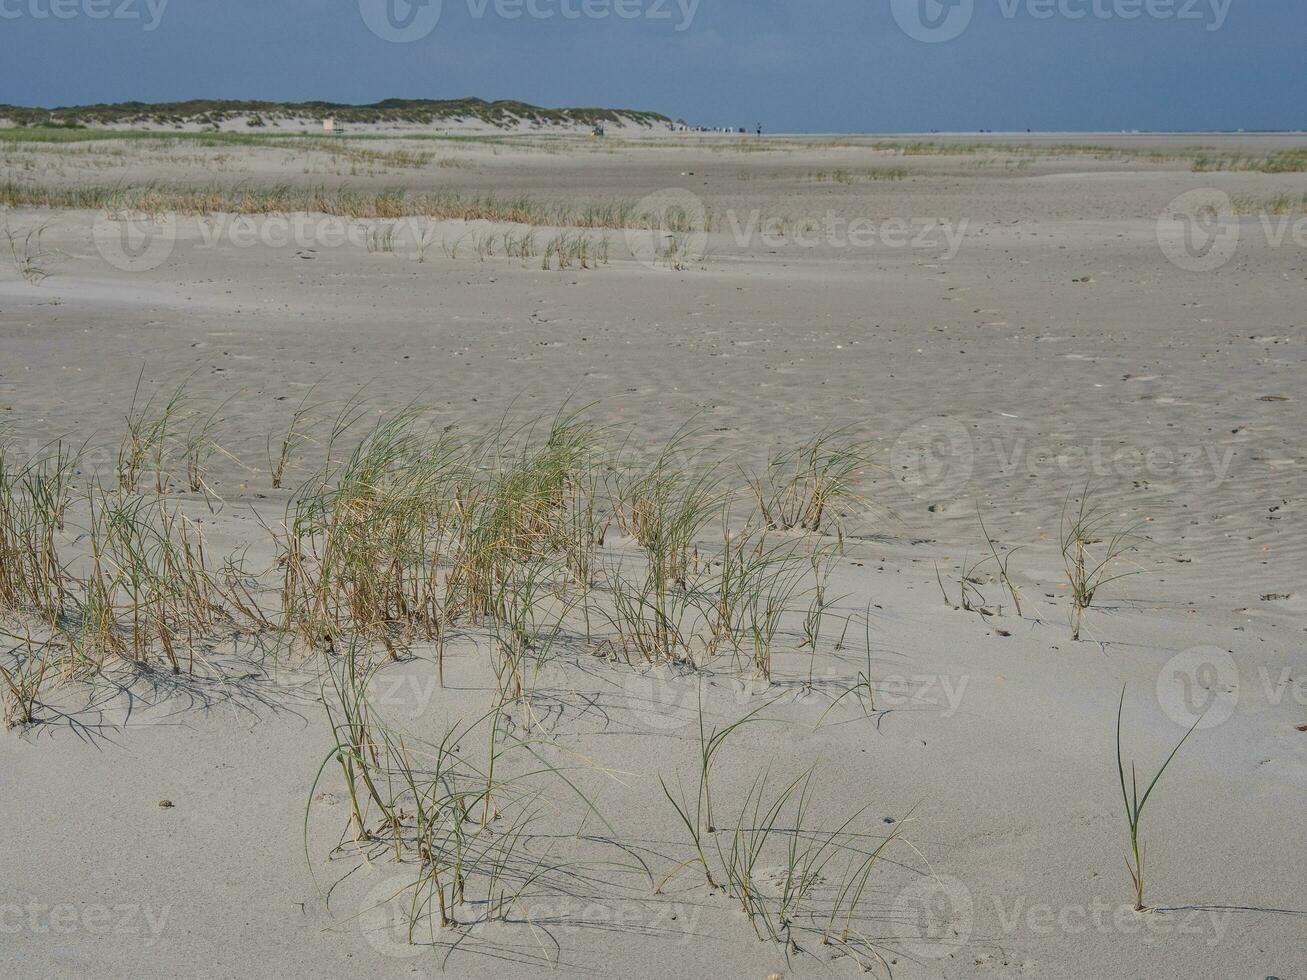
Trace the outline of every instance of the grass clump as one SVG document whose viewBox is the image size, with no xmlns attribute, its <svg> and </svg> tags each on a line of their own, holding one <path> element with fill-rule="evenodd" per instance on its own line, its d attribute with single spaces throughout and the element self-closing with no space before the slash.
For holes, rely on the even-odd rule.
<svg viewBox="0 0 1307 980">
<path fill-rule="evenodd" d="M 441 554 L 456 495 L 452 488 L 464 478 L 463 461 L 451 436 L 424 440 L 410 409 L 378 422 L 347 459 L 337 465 L 330 460 L 292 502 L 280 548 L 283 571 L 282 610 L 284 627 L 313 647 L 325 644 L 329 649 L 336 638 L 350 632 L 390 644 L 392 631 L 397 628 L 434 640 L 442 623 L 443 593 L 437 564 L 429 557 Z M 353 416 L 337 422 L 345 430 L 358 418 Z"/>
<path fill-rule="evenodd" d="M 547 242 L 542 257 L 541 268 L 547 271 L 556 265 L 558 271 L 566 271 L 574 266 L 582 270 L 591 268 L 600 261 L 600 249 L 585 232 L 560 232 Z M 602 246 L 603 261 L 607 261 L 608 240 L 604 238 Z"/>
<path fill-rule="evenodd" d="M 1115 531 L 1109 529 L 1109 518 L 1096 501 L 1094 488 L 1087 486 L 1081 495 L 1074 511 L 1069 509 L 1070 497 L 1064 503 L 1061 521 L 1061 552 L 1071 591 L 1073 641 L 1080 640 L 1085 612 L 1089 609 L 1104 586 L 1138 572 L 1134 571 L 1115 573 L 1116 562 L 1135 548 L 1134 542 L 1138 525 Z"/>
<path fill-rule="evenodd" d="M 470 721 L 453 720 L 435 742 L 390 726 L 370 702 L 368 689 L 380 666 L 370 658 L 365 645 L 351 641 L 333 666 L 326 701 L 336 742 L 320 768 L 314 789 L 332 764 L 340 769 L 349 802 L 348 850 L 365 862 L 387 853 L 411 883 L 402 888 L 409 943 L 442 941 L 440 933 L 480 923 L 509 921 L 514 912 L 527 917 L 526 895 L 535 887 L 557 891 L 570 873 L 566 863 L 532 853 L 541 836 L 534 832 L 542 794 L 556 784 L 576 789 L 563 770 L 541 759 L 541 746 L 513 733 L 500 706 Z M 587 811 L 594 806 L 582 795 Z M 306 827 L 313 808 L 306 808 Z"/>
<path fill-rule="evenodd" d="M 1246 215 L 1294 215 L 1307 212 L 1307 194 L 1298 194 L 1282 192 L 1277 194 L 1262 196 L 1243 194 L 1232 196 L 1232 208 L 1235 214 Z"/>
<path fill-rule="evenodd" d="M 602 819 L 579 773 L 596 772 L 559 743 L 550 725 L 568 695 L 554 690 L 548 671 L 594 665 L 594 655 L 691 673 L 717 664 L 767 680 L 786 670 L 809 681 L 831 607 L 827 579 L 835 545 L 777 531 L 751 505 L 751 491 L 726 484 L 724 467 L 704 464 L 685 431 L 652 450 L 606 449 L 604 432 L 569 407 L 538 423 L 465 433 L 413 404 L 373 417 L 356 395 L 321 423 L 321 461 L 287 495 L 284 525 L 273 529 L 270 567 L 252 571 L 239 553 L 214 561 L 199 523 L 186 513 L 202 501 L 167 495 L 170 464 L 183 460 L 189 484 L 208 494 L 225 404 L 199 411 L 186 382 L 150 390 L 141 376 L 132 397 L 115 480 L 75 487 L 80 454 L 57 443 L 31 460 L 0 450 L 0 608 L 25 624 L 0 646 L 0 690 L 9 722 L 30 725 L 54 679 L 91 678 L 111 667 L 193 673 L 215 647 L 245 636 L 275 644 L 278 654 L 304 653 L 322 673 L 332 741 L 313 786 L 338 775 L 348 807 L 335 855 L 394 866 L 410 942 L 458 947 L 471 925 L 529 923 L 534 905 L 601 880 L 587 871 L 593 837 L 558 830 L 560 797 L 581 802 L 587 823 Z M 659 892 L 689 867 L 733 897 L 763 939 L 792 942 L 807 934 L 870 964 L 868 881 L 880 851 L 848 820 L 823 824 L 812 772 L 779 788 L 762 776 L 739 802 L 716 785 L 733 734 L 760 718 L 772 697 L 734 723 L 712 723 L 700 704 L 696 785 L 660 784 L 694 844 L 693 854 L 660 882 L 639 858 L 650 887 Z M 458 652 L 459 690 L 436 708 L 443 717 L 410 733 L 386 718 L 372 693 L 390 670 L 429 662 L 442 688 L 447 645 Z M 792 530 L 829 527 L 835 502 L 854 492 L 852 475 L 809 446 L 780 480 L 773 512 L 796 516 Z M 266 446 L 275 481 L 281 483 L 308 437 L 312 388 Z M 468 672 L 480 672 L 489 704 L 468 711 Z M 870 694 L 870 642 L 864 684 Z"/>
<path fill-rule="evenodd" d="M 58 253 L 44 245 L 43 236 L 49 227 L 48 223 L 35 226 L 23 231 L 14 231 L 6 220 L 4 231 L 8 246 L 11 262 L 20 277 L 34 285 L 49 277 L 48 262 Z"/>
<path fill-rule="evenodd" d="M 995 615 L 983 590 L 988 583 L 981 572 L 992 564 L 993 572 L 989 581 L 997 580 L 1002 589 L 1011 598 L 1017 617 L 1022 618 L 1021 592 L 1010 576 L 1009 570 L 1011 559 L 1020 548 L 1000 552 L 999 543 L 992 537 L 977 504 L 977 517 L 989 554 L 974 562 L 964 557 L 957 584 L 959 599 L 958 605 L 954 604 L 937 566 L 936 577 L 947 605 L 987 617 Z M 1002 609 L 1001 603 L 997 609 L 1001 615 Z"/>
<path fill-rule="evenodd" d="M 174 447 L 174 425 L 186 409 L 186 381 L 181 382 L 167 397 L 161 399 L 157 391 L 142 399 L 141 387 L 144 380 L 144 367 L 138 377 L 131 404 L 126 417 L 126 433 L 118 452 L 118 469 L 119 489 L 125 493 L 133 493 L 147 467 L 152 465 L 155 479 L 155 488 L 158 493 L 164 492 L 167 475 L 167 466 Z"/>
<path fill-rule="evenodd" d="M 849 185 L 864 181 L 896 181 L 903 180 L 909 177 L 911 173 L 905 168 L 898 167 L 894 168 L 875 168 L 851 171 L 844 169 L 822 170 L 812 173 L 811 179 L 817 182 L 831 182 Z"/>
<path fill-rule="evenodd" d="M 91 555 L 89 572 L 80 584 L 80 599 L 63 633 L 78 662 L 98 669 L 109 655 L 146 663 L 160 654 L 175 673 L 181 673 L 183 655 L 191 671 L 196 647 L 211 635 L 220 618 L 226 618 L 221 592 L 206 557 L 203 540 L 196 525 L 164 500 L 92 488 L 88 498 L 90 517 L 87 531 Z"/>
<path fill-rule="evenodd" d="M 864 445 L 853 439 L 847 429 L 831 429 L 822 431 L 800 447 L 773 456 L 763 477 L 753 481 L 754 491 L 763 520 L 769 528 L 788 530 L 794 528 L 806 531 L 840 533 L 841 522 L 850 508 L 865 501 L 856 491 L 857 478 L 869 461 L 869 455 Z"/>
<path fill-rule="evenodd" d="M 760 940 L 778 942 L 798 951 L 800 936 L 806 933 L 841 949 L 866 969 L 883 960 L 865 930 L 870 914 L 866 901 L 868 883 L 878 859 L 903 831 L 903 822 L 868 851 L 866 844 L 869 835 L 856 829 L 867 808 L 861 808 L 832 826 L 824 824 L 812 813 L 819 799 L 812 768 L 777 789 L 773 787 L 769 767 L 753 779 L 732 822 L 727 827 L 716 827 L 712 814 L 711 778 L 713 762 L 730 735 L 758 719 L 759 708 L 726 727 L 706 731 L 701 699 L 699 713 L 698 793 L 691 803 L 680 784 L 675 795 L 660 775 L 661 788 L 693 846 L 694 854 L 673 868 L 657 888 L 661 890 L 684 869 L 698 865 L 710 889 L 724 892 L 735 900 Z"/>
<path fill-rule="evenodd" d="M 829 606 L 822 570 L 833 551 L 794 534 L 773 541 L 774 523 L 829 530 L 833 503 L 855 492 L 844 451 L 806 447 L 768 501 L 771 522 L 740 506 L 741 492 L 726 485 L 721 467 L 701 465 L 682 432 L 647 461 L 611 453 L 581 411 L 561 410 L 550 422 L 467 434 L 432 421 L 417 405 L 401 408 L 362 428 L 367 413 L 356 396 L 323 423 L 322 462 L 288 494 L 285 519 L 272 533 L 272 565 L 261 571 L 248 568 L 244 551 L 214 559 L 187 508 L 199 502 L 168 495 L 174 469 L 185 470 L 185 487 L 211 503 L 226 403 L 203 408 L 187 385 L 148 388 L 142 372 L 133 394 L 112 486 L 74 486 L 81 453 L 58 444 L 31 461 L 0 446 L 0 609 L 41 624 L 31 650 L 48 640 L 61 678 L 98 671 L 113 660 L 190 671 L 198 650 L 237 630 L 264 633 L 314 655 L 333 657 L 350 641 L 374 645 L 398 662 L 417 644 L 433 644 L 439 679 L 451 630 L 483 634 L 501 705 L 531 708 L 539 675 L 563 641 L 633 666 L 696 670 L 725 657 L 733 669 L 770 682 L 781 654 L 809 647 L 809 675 Z M 291 462 L 308 440 L 312 388 L 266 446 L 273 483 L 283 487 Z M 77 516 L 75 531 L 63 533 L 70 506 Z"/>
<path fill-rule="evenodd" d="M 0 703 L 4 710 L 3 715 L 6 728 L 19 728 L 33 724 L 39 719 L 36 713 L 46 675 L 54 660 L 49 643 L 35 643 L 29 630 L 23 637 L 0 633 L 18 644 L 4 655 L 8 665 L 0 659 L 0 679 L 5 683 L 0 692 Z"/>
<path fill-rule="evenodd" d="M 267 457 L 273 489 L 282 489 L 285 477 L 294 453 L 307 438 L 305 428 L 314 411 L 309 401 L 318 386 L 314 385 L 306 392 L 297 405 L 283 433 L 274 439 L 274 435 L 269 435 L 266 444 Z"/>
<path fill-rule="evenodd" d="M 618 230 L 638 226 L 644 220 L 630 203 L 616 202 L 576 207 L 520 195 L 506 197 L 493 194 L 463 194 L 447 191 L 413 194 L 405 190 L 357 191 L 346 186 L 332 187 L 253 186 L 245 183 L 233 186 L 215 185 L 203 188 L 157 184 L 66 187 L 9 181 L 0 185 L 0 206 L 33 208 L 101 210 L 114 213 L 127 212 L 151 215 L 172 214 L 201 216 L 222 213 L 245 215 L 310 213 L 339 216 L 357 220 L 420 217 L 436 220 L 485 221 L 527 226 Z"/>
<path fill-rule="evenodd" d="M 697 553 L 697 541 L 725 502 L 719 476 L 712 468 L 698 466 L 692 457 L 685 468 L 672 463 L 682 443 L 676 438 L 648 467 L 614 475 L 612 513 L 618 529 L 636 542 L 642 562 L 614 563 L 608 573 L 612 603 L 609 619 L 617 635 L 608 642 L 613 652 L 629 663 L 694 665 L 705 641 L 700 634 L 702 580 L 708 568 Z M 634 573 L 627 571 L 632 563 L 637 565 Z"/>
<path fill-rule="evenodd" d="M 1192 168 L 1194 172 L 1247 171 L 1272 174 L 1283 173 L 1299 173 L 1307 171 L 1307 149 L 1287 149 L 1273 152 L 1264 156 L 1256 156 L 1235 153 L 1227 154 L 1200 153 L 1193 158 Z"/>
<path fill-rule="evenodd" d="M 51 628 L 58 624 L 69 597 L 69 579 L 59 558 L 59 534 L 63 529 L 73 473 L 80 455 L 66 451 L 60 443 L 52 456 L 40 456 L 27 460 L 18 460 L 12 448 L 0 443 L 0 608 L 17 613 L 31 613 Z"/>
</svg>

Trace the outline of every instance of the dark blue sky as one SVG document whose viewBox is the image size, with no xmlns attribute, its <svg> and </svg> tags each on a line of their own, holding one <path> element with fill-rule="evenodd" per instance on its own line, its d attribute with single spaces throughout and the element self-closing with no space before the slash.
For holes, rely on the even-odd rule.
<svg viewBox="0 0 1307 980">
<path fill-rule="evenodd" d="M 944 130 L 1307 129 L 1307 4 L 1297 0 L 947 0 L 619 0 L 432 0 L 412 9 L 405 0 L 0 0 L 0 102 L 46 106 L 130 100 L 151 101 L 216 98 L 369 102 L 388 97 L 509 97 L 544 105 L 604 105 L 654 109 L 708 125 L 763 125 L 770 131 L 913 131 Z"/>
</svg>

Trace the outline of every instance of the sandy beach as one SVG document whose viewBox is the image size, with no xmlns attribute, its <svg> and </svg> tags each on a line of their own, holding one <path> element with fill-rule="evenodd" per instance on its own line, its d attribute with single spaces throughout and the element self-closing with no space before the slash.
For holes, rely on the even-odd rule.
<svg viewBox="0 0 1307 980">
<path fill-rule="evenodd" d="M 69 451 L 66 522 L 55 532 L 69 599 L 52 618 L 17 600 L 0 605 L 0 660 L 14 677 L 50 656 L 31 714 L 0 737 L 0 816 L 9 832 L 0 865 L 0 974 L 33 977 L 807 977 L 1290 979 L 1307 973 L 1303 808 L 1307 785 L 1307 497 L 1307 190 L 1300 172 L 1263 165 L 1307 153 L 1307 137 L 1275 134 L 1023 134 L 801 137 L 674 133 L 653 130 L 320 137 L 230 134 L 46 140 L 0 136 L 0 425 L 8 471 Z M 166 615 L 140 640 L 126 605 L 96 645 L 88 640 L 98 528 L 111 499 L 152 528 L 172 514 L 218 584 L 184 630 Z M 405 479 L 422 483 L 385 527 L 399 534 L 433 521 L 415 562 L 439 596 L 402 592 L 367 619 L 359 581 L 325 581 L 332 536 L 361 549 Z M 455 553 L 501 517 L 513 481 L 573 437 L 578 447 L 491 541 L 508 556 L 479 582 Z M 1137 763 L 1140 794 L 1192 728 L 1150 796 L 1142 823 L 1148 911 L 1137 912 L 1121 778 Z M 735 619 L 715 620 L 732 566 L 770 555 Z M 1086 553 L 1091 595 L 1076 611 L 1075 547 Z M 709 816 L 702 813 L 703 752 L 716 731 Z M 393 435 L 393 455 L 374 470 L 350 462 Z M 164 414 L 171 424 L 142 439 L 128 479 L 123 448 Z"/>
</svg>

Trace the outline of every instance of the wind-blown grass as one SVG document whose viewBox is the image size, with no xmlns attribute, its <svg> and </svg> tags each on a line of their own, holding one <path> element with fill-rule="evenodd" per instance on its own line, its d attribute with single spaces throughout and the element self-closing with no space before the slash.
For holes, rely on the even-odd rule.
<svg viewBox="0 0 1307 980">
<path fill-rule="evenodd" d="M 595 767 L 560 745 L 547 725 L 545 671 L 581 654 L 694 671 L 713 665 L 770 679 L 781 663 L 800 679 L 823 645 L 821 621 L 832 604 L 826 581 L 838 541 L 797 524 L 830 529 L 827 519 L 801 520 L 782 534 L 749 489 L 727 485 L 725 467 L 703 463 L 687 430 L 650 455 L 608 448 L 605 432 L 568 407 L 540 423 L 465 433 L 411 404 L 370 421 L 359 397 L 348 398 L 332 418 L 305 399 L 266 449 L 275 469 L 312 443 L 323 457 L 290 494 L 268 569 L 251 569 L 239 554 L 216 560 L 170 476 L 174 465 L 204 479 L 205 449 L 222 408 L 198 412 L 185 384 L 148 390 L 142 380 L 128 415 L 120 480 L 73 487 L 77 454 L 57 443 L 30 459 L 0 452 L 0 606 L 7 617 L 31 622 L 0 647 L 0 687 L 8 720 L 21 726 L 40 721 L 44 692 L 56 677 L 91 677 L 116 663 L 188 673 L 212 645 L 241 632 L 273 639 L 280 655 L 302 654 L 321 668 L 332 740 L 313 786 L 338 780 L 348 806 L 336 855 L 393 867 L 410 941 L 456 947 L 478 923 L 529 923 L 533 903 L 574 890 L 590 839 L 556 832 L 561 800 L 579 804 L 586 822 L 604 822 L 593 795 L 572 771 L 595 775 Z M 855 827 L 862 810 L 830 824 L 820 814 L 816 778 L 811 771 L 778 787 L 763 775 L 740 800 L 715 784 L 732 735 L 761 718 L 778 693 L 730 723 L 712 723 L 700 708 L 695 783 L 660 785 L 693 843 L 693 853 L 660 882 L 664 888 L 687 868 L 700 868 L 709 887 L 726 889 L 762 939 L 789 942 L 807 935 L 870 965 L 879 956 L 868 934 L 870 875 L 899 830 L 877 843 Z M 439 724 L 409 732 L 387 717 L 371 696 L 375 683 L 398 662 L 429 654 L 441 685 L 449 636 L 474 637 L 473 650 L 488 702 L 469 709 L 462 684 Z M 812 516 L 854 490 L 854 474 L 809 461 L 826 456 L 805 449 L 770 511 Z M 871 693 L 870 640 L 867 669 L 857 683 Z"/>
<path fill-rule="evenodd" d="M 896 181 L 906 179 L 910 174 L 906 168 L 872 168 L 860 170 L 852 170 L 840 169 L 816 171 L 811 174 L 811 179 L 817 182 L 832 182 L 844 184 L 852 184 L 862 181 Z"/>
<path fill-rule="evenodd" d="M 312 444 L 323 457 L 288 495 L 284 522 L 271 529 L 273 553 L 269 568 L 248 567 L 249 546 L 229 556 L 210 556 L 201 525 L 189 517 L 181 490 L 217 497 L 208 468 L 221 449 L 222 404 L 205 408 L 183 384 L 152 387 L 141 376 L 128 412 L 113 485 L 74 486 L 80 453 L 58 443 L 28 460 L 5 448 L 0 457 L 0 608 L 41 625 L 29 643 L 33 652 L 44 644 L 59 677 L 84 675 L 117 660 L 190 671 L 198 650 L 233 628 L 267 634 L 308 654 L 331 657 L 352 641 L 375 646 L 396 662 L 417 644 L 433 644 L 440 679 L 451 629 L 477 629 L 486 637 L 501 703 L 531 709 L 536 680 L 561 638 L 583 637 L 586 650 L 634 665 L 699 669 L 717 661 L 767 681 L 776 670 L 776 658 L 806 647 L 809 673 L 828 608 L 823 571 L 833 545 L 791 532 L 773 540 L 778 512 L 827 534 L 830 501 L 852 492 L 852 473 L 804 462 L 761 511 L 724 482 L 725 468 L 701 464 L 680 434 L 649 460 L 606 448 L 601 432 L 576 411 L 562 410 L 549 423 L 468 433 L 432 423 L 416 405 L 388 413 L 363 430 L 364 409 L 357 398 L 348 399 L 333 418 L 302 398 L 284 431 L 267 439 L 273 483 L 283 483 L 291 460 Z M 70 505 L 76 526 L 63 534 Z M 806 448 L 802 460 L 826 458 Z"/>
<path fill-rule="evenodd" d="M 49 277 L 48 263 L 57 253 L 44 245 L 43 238 L 48 226 L 44 224 L 17 231 L 13 230 L 6 219 L 3 231 L 7 242 L 11 262 L 16 272 L 29 283 L 36 284 Z"/>
<path fill-rule="evenodd" d="M 770 461 L 764 476 L 752 481 L 763 518 L 770 527 L 782 529 L 798 528 L 807 531 L 838 530 L 841 520 L 849 509 L 863 502 L 856 490 L 858 479 L 870 460 L 865 446 L 853 439 L 847 429 L 829 429 L 821 432 L 800 447 L 777 454 Z"/>
<path fill-rule="evenodd" d="M 712 815 L 711 775 L 714 760 L 730 736 L 749 723 L 756 722 L 763 705 L 729 725 L 706 732 L 701 701 L 699 726 L 698 791 L 692 803 L 679 785 L 675 794 L 660 774 L 661 787 L 695 851 L 662 879 L 660 890 L 685 868 L 698 865 L 710 889 L 723 891 L 736 901 L 758 938 L 798 949 L 797 936 L 806 931 L 820 936 L 823 944 L 839 946 L 864 967 L 883 961 L 873 942 L 859 929 L 869 910 L 864 905 L 868 883 L 879 857 L 903 832 L 903 822 L 869 852 L 863 845 L 867 835 L 854 830 L 867 807 L 857 810 L 833 826 L 822 826 L 811 814 L 818 797 L 814 781 L 816 770 L 812 768 L 775 790 L 770 780 L 770 766 L 754 778 L 729 826 L 717 827 Z M 837 880 L 833 875 L 834 866 L 843 866 Z"/>
<path fill-rule="evenodd" d="M 467 722 L 454 720 L 436 742 L 391 728 L 369 703 L 368 686 L 378 667 L 358 644 L 350 644 L 333 670 L 326 703 L 336 742 L 319 771 L 314 788 L 334 762 L 340 769 L 350 804 L 350 835 L 361 858 L 373 852 L 387 853 L 412 876 L 408 901 L 408 940 L 415 943 L 425 922 L 434 941 L 439 931 L 471 923 L 458 917 L 470 911 L 480 922 L 503 921 L 537 882 L 562 873 L 564 866 L 529 852 L 540 782 L 558 771 L 540 762 L 530 743 L 505 731 L 499 708 Z M 509 768 L 518 756 L 526 757 L 526 771 Z M 473 753 L 471 746 L 482 740 L 487 747 L 485 754 Z M 312 810 L 311 802 L 305 813 L 306 826 Z"/>
<path fill-rule="evenodd" d="M 1200 153 L 1193 160 L 1192 168 L 1194 172 L 1249 171 L 1272 174 L 1277 173 L 1298 173 L 1307 171 L 1307 149 L 1284 149 L 1262 156 L 1234 153 L 1226 154 Z"/>
<path fill-rule="evenodd" d="M 1070 510 L 1070 496 L 1064 503 L 1061 521 L 1061 552 L 1071 591 L 1073 642 L 1080 639 L 1085 614 L 1104 586 L 1139 572 L 1135 571 L 1115 572 L 1117 560 L 1134 549 L 1138 525 L 1116 530 L 1109 529 L 1110 518 L 1096 501 L 1094 488 L 1086 485 L 1075 510 Z"/>
<path fill-rule="evenodd" d="M 449 191 L 418 194 L 402 189 L 366 191 L 343 187 L 295 187 L 288 185 L 257 187 L 251 185 L 195 187 L 152 184 L 63 187 L 9 181 L 0 185 L 0 205 L 14 208 L 75 209 L 196 216 L 224 213 L 247 215 L 309 213 L 360 219 L 393 219 L 422 216 L 434 220 L 489 221 L 533 226 L 616 230 L 646 227 L 653 218 L 640 212 L 633 202 L 619 201 L 573 205 L 541 200 L 525 195 L 467 194 Z"/>
<path fill-rule="evenodd" d="M 1294 193 L 1282 192 L 1274 195 L 1261 195 L 1240 194 L 1232 196 L 1232 208 L 1235 214 L 1248 215 L 1294 215 L 1307 212 L 1307 193 Z"/>
</svg>

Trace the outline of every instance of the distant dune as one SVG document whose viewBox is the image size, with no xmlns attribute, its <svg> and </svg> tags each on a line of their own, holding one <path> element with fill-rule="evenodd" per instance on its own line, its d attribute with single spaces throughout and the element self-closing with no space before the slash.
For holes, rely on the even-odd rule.
<svg viewBox="0 0 1307 980">
<path fill-rule="evenodd" d="M 303 129 L 307 127 L 320 128 L 324 120 L 333 119 L 339 127 L 365 127 L 400 132 L 434 128 L 456 131 L 510 131 L 552 129 L 571 130 L 589 129 L 600 123 L 611 129 L 647 129 L 664 127 L 673 120 L 663 114 L 638 110 L 591 107 L 575 108 L 546 108 L 515 101 L 468 98 L 453 100 L 416 100 L 390 99 L 368 105 L 349 105 L 324 102 L 295 103 L 223 100 L 196 100 L 172 103 L 129 102 L 52 108 L 0 105 L 0 124 L 104 128 L 133 128 L 191 130 Z"/>
</svg>

